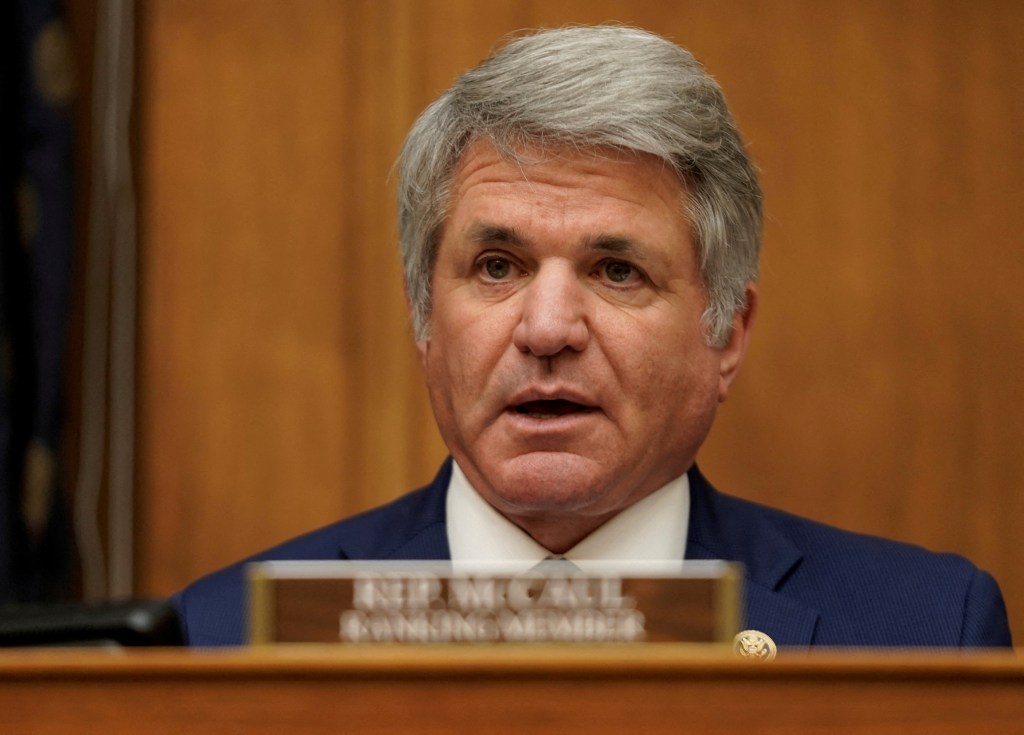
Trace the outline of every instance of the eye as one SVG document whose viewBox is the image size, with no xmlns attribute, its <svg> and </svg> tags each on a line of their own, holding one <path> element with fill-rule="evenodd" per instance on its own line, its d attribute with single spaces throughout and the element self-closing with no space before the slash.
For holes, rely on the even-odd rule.
<svg viewBox="0 0 1024 735">
<path fill-rule="evenodd" d="M 608 260 L 601 264 L 601 270 L 606 278 L 610 281 L 617 284 L 626 283 L 639 276 L 639 272 L 634 266 L 627 262 L 616 260 Z"/>
<path fill-rule="evenodd" d="M 507 278 L 511 275 L 513 266 L 511 262 L 504 258 L 491 256 L 485 259 L 479 264 L 482 271 L 489 279 L 496 280 L 503 280 Z"/>
</svg>

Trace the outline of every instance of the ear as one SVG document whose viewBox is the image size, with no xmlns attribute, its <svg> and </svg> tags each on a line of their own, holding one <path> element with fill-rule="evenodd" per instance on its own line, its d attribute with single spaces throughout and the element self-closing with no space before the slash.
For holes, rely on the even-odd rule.
<svg viewBox="0 0 1024 735">
<path fill-rule="evenodd" d="M 425 368 L 429 340 L 415 340 L 416 349 L 422 366 Z M 405 299 L 407 311 L 411 320 L 413 311 L 409 288 L 408 280 L 403 277 L 403 294 Z"/>
<path fill-rule="evenodd" d="M 421 367 L 426 371 L 427 363 L 427 354 L 430 342 L 427 340 L 417 340 L 415 343 L 416 349 L 421 363 Z"/>
<path fill-rule="evenodd" d="M 755 284 L 751 281 L 747 283 L 745 291 L 746 305 L 733 319 L 732 328 L 728 343 L 720 350 L 719 357 L 720 361 L 719 402 L 724 402 L 728 395 L 729 389 L 738 372 L 746 354 L 757 311 L 758 301 L 758 292 Z"/>
</svg>

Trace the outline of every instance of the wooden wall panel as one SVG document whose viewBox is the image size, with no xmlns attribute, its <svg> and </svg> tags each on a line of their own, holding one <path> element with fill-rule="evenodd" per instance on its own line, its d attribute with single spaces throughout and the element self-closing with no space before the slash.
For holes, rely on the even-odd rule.
<svg viewBox="0 0 1024 735">
<path fill-rule="evenodd" d="M 390 168 L 407 128 L 422 107 L 513 29 L 612 20 L 643 25 L 691 48 L 723 85 L 763 175 L 767 213 L 761 311 L 748 364 L 700 459 L 707 473 L 724 489 L 843 526 L 965 553 L 997 574 L 1006 591 L 1018 636 L 1024 636 L 1024 555 L 1014 541 L 1024 513 L 1020 443 L 1024 402 L 1024 308 L 1021 304 L 1024 164 L 1024 6 L 1012 1 L 819 3 L 814 0 L 714 3 L 639 1 L 303 0 L 148 0 L 141 24 L 140 118 L 144 303 L 140 429 L 140 589 L 165 594 L 197 575 L 289 536 L 383 501 L 428 480 L 444 453 L 424 399 L 400 286 Z"/>
</svg>

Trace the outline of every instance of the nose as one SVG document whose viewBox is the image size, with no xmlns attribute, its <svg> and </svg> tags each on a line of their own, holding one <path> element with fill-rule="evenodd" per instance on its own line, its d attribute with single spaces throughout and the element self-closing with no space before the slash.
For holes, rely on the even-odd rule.
<svg viewBox="0 0 1024 735">
<path fill-rule="evenodd" d="M 549 263 L 542 266 L 526 288 L 521 291 L 521 313 L 513 334 L 514 345 L 521 351 L 539 357 L 551 357 L 565 350 L 582 351 L 589 341 L 590 331 L 585 309 L 585 290 L 570 263 Z"/>
</svg>

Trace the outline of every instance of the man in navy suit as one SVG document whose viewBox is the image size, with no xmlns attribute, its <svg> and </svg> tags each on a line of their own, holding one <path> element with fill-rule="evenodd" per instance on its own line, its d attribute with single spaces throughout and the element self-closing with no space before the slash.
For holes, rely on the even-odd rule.
<svg viewBox="0 0 1024 735">
<path fill-rule="evenodd" d="M 262 559 L 452 559 L 455 563 L 498 560 L 528 568 L 550 555 L 564 556 L 584 568 L 621 560 L 656 563 L 715 558 L 739 561 L 746 567 L 746 624 L 784 645 L 1005 646 L 1011 641 L 1002 599 L 994 580 L 963 559 L 842 531 L 720 494 L 700 475 L 694 460 L 743 361 L 756 311 L 762 204 L 759 183 L 719 88 L 688 52 L 641 30 L 608 26 L 547 31 L 518 39 L 462 77 L 418 118 L 403 147 L 399 198 L 401 247 L 416 340 L 435 416 L 451 457 L 432 484 L 386 506 L 287 543 L 256 557 Z M 197 645 L 238 644 L 245 634 L 242 564 L 202 579 L 176 597 L 190 643 Z"/>
</svg>

